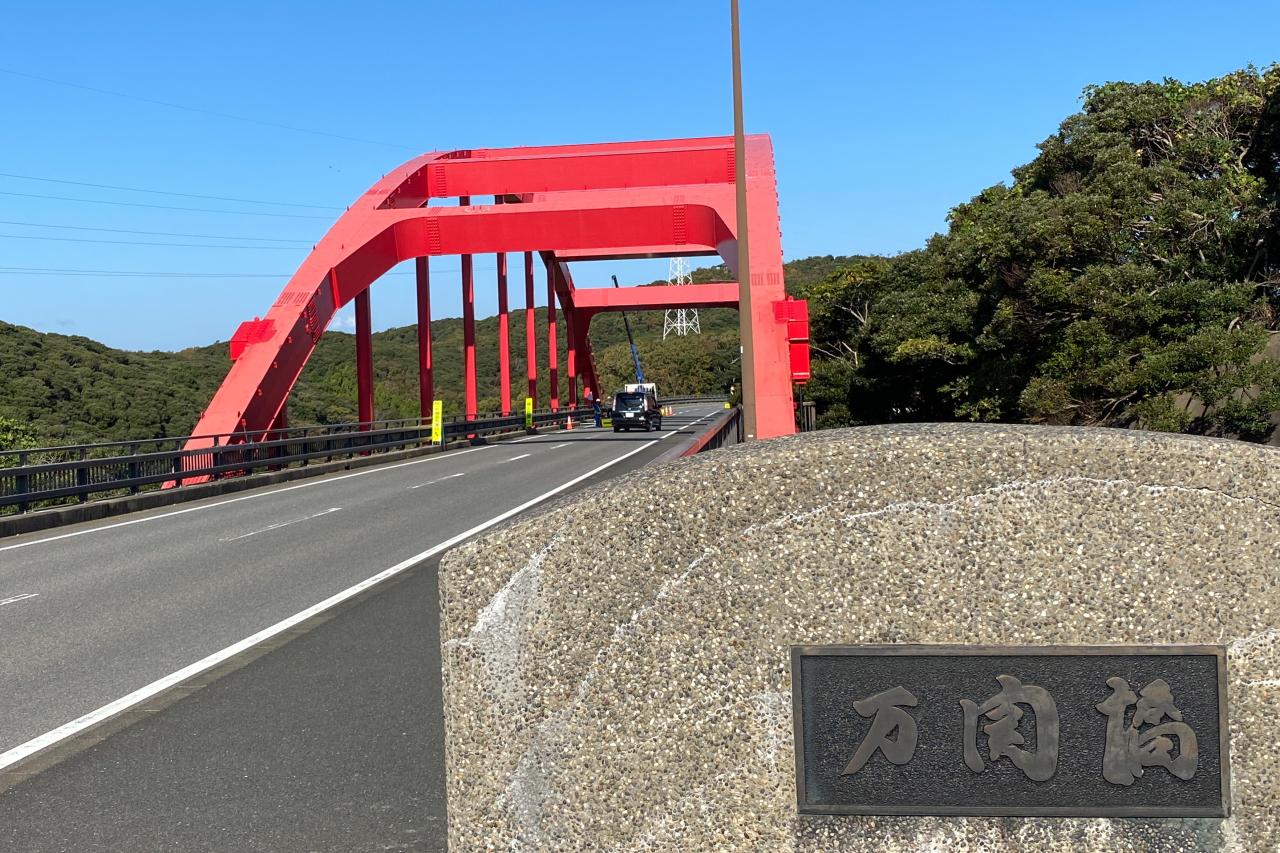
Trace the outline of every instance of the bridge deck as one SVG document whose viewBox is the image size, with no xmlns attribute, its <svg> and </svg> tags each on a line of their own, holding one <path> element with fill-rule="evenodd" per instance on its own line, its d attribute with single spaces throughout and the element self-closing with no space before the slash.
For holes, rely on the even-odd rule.
<svg viewBox="0 0 1280 853">
<path fill-rule="evenodd" d="M 552 434 L 292 488 L 274 489 L 243 501 L 214 500 L 183 514 L 157 513 L 151 522 L 96 525 L 100 532 L 62 531 L 0 548 L 0 592 L 37 594 L 0 609 L 0 669 L 11 688 L 0 700 L 0 748 L 6 749 L 139 687 L 602 465 L 638 451 L 583 482 L 603 479 L 667 453 L 705 428 L 715 408 L 682 406 L 661 434 L 584 431 Z M 406 572 L 399 583 L 344 608 L 303 636 L 154 714 L 141 713 L 141 721 L 0 794 L 0 846 L 26 850 L 165 849 L 441 849 L 444 837 L 435 558 Z"/>
</svg>

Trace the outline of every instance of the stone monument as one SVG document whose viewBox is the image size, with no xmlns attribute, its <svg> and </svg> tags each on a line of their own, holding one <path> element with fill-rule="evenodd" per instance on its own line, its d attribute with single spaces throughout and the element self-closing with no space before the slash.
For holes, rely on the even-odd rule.
<svg viewBox="0 0 1280 853">
<path fill-rule="evenodd" d="M 1115 430 L 977 425 L 911 425 L 811 433 L 715 451 L 629 475 L 625 482 L 581 492 L 451 553 L 440 566 L 450 849 L 871 851 L 886 850 L 1276 850 L 1280 845 L 1280 460 L 1276 450 L 1238 442 Z M 934 644 L 1037 647 L 1194 644 L 1225 649 L 1230 763 L 1229 817 L 1054 817 L 800 813 L 797 801 L 793 646 Z M 992 757 L 993 739 L 942 764 L 975 787 L 998 772 L 1032 787 L 1053 768 L 1028 764 L 1021 776 L 1009 759 Z M 1100 682 L 1079 717 L 1098 731 L 1098 756 L 1108 727 L 1111 689 Z M 1127 789 L 1117 764 L 1107 770 L 1118 791 L 1182 784 L 1166 767 L 1152 767 Z M 996 706 L 979 702 L 1010 682 L 979 685 L 951 714 L 969 721 Z M 886 774 L 898 767 L 872 748 L 857 756 Z M 917 752 L 940 739 L 923 718 Z M 840 766 L 855 755 L 859 734 L 851 733 Z M 1071 759 L 1063 710 L 1062 762 Z M 1092 757 L 1080 772 L 1103 774 Z"/>
</svg>

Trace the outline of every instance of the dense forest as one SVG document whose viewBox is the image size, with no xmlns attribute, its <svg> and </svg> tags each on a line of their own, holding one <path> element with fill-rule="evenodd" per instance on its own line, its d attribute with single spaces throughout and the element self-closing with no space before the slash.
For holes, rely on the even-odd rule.
<svg viewBox="0 0 1280 853">
<path fill-rule="evenodd" d="M 814 377 L 804 394 L 818 403 L 820 426 L 958 420 L 1123 426 L 1263 440 L 1275 433 L 1280 394 L 1280 67 L 1247 69 L 1201 83 L 1110 83 L 1086 89 L 1081 110 L 1065 119 L 1031 162 L 1013 170 L 1011 183 L 992 186 L 950 212 L 947 232 L 933 236 L 923 248 L 896 256 L 813 257 L 786 264 L 787 291 L 810 301 Z M 187 433 L 229 366 L 225 343 L 170 353 L 119 352 L 82 337 L 43 334 L 0 322 L 0 446 L 176 435 Z M 701 312 L 702 335 L 661 340 L 662 312 L 631 314 L 646 373 L 667 394 L 722 391 L 739 377 L 736 312 L 724 309 Z M 355 419 L 354 336 L 329 331 L 322 339 L 290 401 L 294 423 L 333 423 Z M 386 330 L 374 336 L 377 417 L 411 417 L 417 414 L 416 326 Z M 602 315 L 592 325 L 591 341 L 606 393 L 632 377 L 631 361 L 620 315 Z M 433 321 L 437 386 L 449 412 L 461 409 L 461 320 Z M 497 408 L 496 317 L 477 322 L 481 409 Z M 515 311 L 511 320 L 512 396 L 522 398 L 525 386 L 523 311 Z M 694 282 L 729 278 L 723 266 L 694 271 Z M 546 311 L 538 312 L 539 360 L 545 362 Z M 548 391 L 544 366 L 538 383 L 543 405 Z"/>
</svg>

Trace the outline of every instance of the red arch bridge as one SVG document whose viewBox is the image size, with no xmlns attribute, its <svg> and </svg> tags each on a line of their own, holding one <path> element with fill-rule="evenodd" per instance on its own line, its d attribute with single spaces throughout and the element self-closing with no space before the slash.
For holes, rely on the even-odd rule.
<svg viewBox="0 0 1280 853">
<path fill-rule="evenodd" d="M 794 432 L 793 384 L 809 378 L 807 305 L 784 293 L 777 193 L 771 141 L 763 134 L 745 138 L 745 163 L 737 164 L 732 137 L 438 152 L 418 156 L 383 177 L 339 218 L 283 289 L 265 317 L 241 324 L 231 340 L 233 366 L 195 428 L 186 450 L 210 446 L 218 435 L 253 439 L 287 426 L 287 397 L 328 324 L 340 307 L 355 302 L 359 419 L 374 420 L 370 288 L 379 277 L 400 262 L 416 258 L 421 409 L 423 419 L 431 416 L 433 395 L 428 257 L 460 254 L 464 318 L 464 369 L 466 417 L 477 417 L 473 254 L 497 253 L 500 400 L 504 415 L 511 413 L 506 252 L 523 253 L 529 397 L 537 398 L 533 268 L 536 257 L 546 267 L 548 332 L 546 366 L 552 408 L 577 405 L 579 387 L 599 389 L 589 339 L 591 318 L 604 311 L 739 306 L 738 282 L 577 290 L 569 264 L 592 260 L 719 255 L 736 276 L 738 267 L 735 184 L 738 168 L 744 168 L 749 222 L 750 312 L 740 315 L 740 326 L 751 334 L 755 387 L 755 437 L 766 438 Z M 557 301 L 566 326 L 565 388 L 560 387 L 555 310 Z M 457 198 L 458 205 L 442 205 L 436 200 Z M 474 203 L 476 197 L 492 197 L 493 204 Z"/>
</svg>

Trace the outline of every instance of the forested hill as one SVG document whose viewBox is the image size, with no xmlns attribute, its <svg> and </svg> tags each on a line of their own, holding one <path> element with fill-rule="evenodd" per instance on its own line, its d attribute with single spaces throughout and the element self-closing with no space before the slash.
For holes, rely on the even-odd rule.
<svg viewBox="0 0 1280 853">
<path fill-rule="evenodd" d="M 43 333 L 0 321 L 0 448 L 186 434 L 229 367 L 226 344 L 171 352 L 133 352 L 116 350 L 85 337 Z"/>
<path fill-rule="evenodd" d="M 42 333 L 0 321 L 0 446 L 79 442 L 187 434 L 230 367 L 226 342 L 175 352 L 133 352 L 113 349 L 84 337 Z M 646 374 L 667 394 L 718 392 L 739 379 L 737 311 L 719 309 L 700 312 L 702 335 L 662 340 L 663 312 L 629 313 Z M 291 398 L 291 416 L 295 424 L 341 422 L 355 420 L 356 385 L 354 335 L 330 331 L 324 335 Z M 386 330 L 373 335 L 377 417 L 417 417 L 417 325 Z M 457 318 L 432 321 L 437 389 L 448 411 L 459 412 L 462 404 L 462 322 Z M 620 314 L 605 314 L 592 323 L 591 341 L 606 394 L 633 378 L 632 363 Z M 477 360 L 482 410 L 498 408 L 496 316 L 477 321 Z M 825 256 L 800 260 L 787 265 L 788 287 L 807 288 L 860 259 Z M 510 320 L 512 393 L 519 406 L 526 392 L 524 311 L 516 308 Z M 545 308 L 537 314 L 540 406 L 547 403 Z M 729 275 L 722 267 L 696 271 L 695 281 L 723 280 Z M 559 324 L 561 377 L 565 368 L 564 328 Z"/>
</svg>

